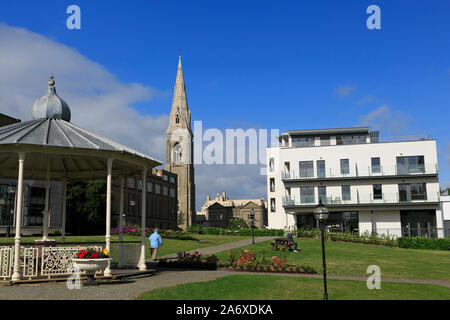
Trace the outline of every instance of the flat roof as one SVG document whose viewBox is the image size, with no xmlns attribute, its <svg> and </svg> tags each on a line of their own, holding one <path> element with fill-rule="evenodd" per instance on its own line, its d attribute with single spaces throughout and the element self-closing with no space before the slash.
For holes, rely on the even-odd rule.
<svg viewBox="0 0 450 320">
<path fill-rule="evenodd" d="M 292 136 L 307 135 L 333 134 L 341 134 L 358 133 L 362 133 L 369 134 L 370 132 L 370 128 L 368 127 L 352 127 L 348 128 L 338 128 L 318 129 L 296 130 L 290 130 L 282 135 L 288 134 Z"/>
</svg>

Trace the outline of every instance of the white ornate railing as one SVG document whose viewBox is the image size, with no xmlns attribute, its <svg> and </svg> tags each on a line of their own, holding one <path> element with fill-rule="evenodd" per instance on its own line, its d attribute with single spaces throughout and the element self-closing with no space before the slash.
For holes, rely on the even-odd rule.
<svg viewBox="0 0 450 320">
<path fill-rule="evenodd" d="M 41 255 L 41 276 L 62 275 L 70 274 L 76 272 L 70 268 L 72 265 L 72 259 L 76 257 L 76 253 L 80 250 L 90 248 L 97 250 L 102 250 L 102 246 L 78 246 L 76 247 L 43 247 Z"/>
<path fill-rule="evenodd" d="M 72 267 L 72 259 L 76 257 L 76 253 L 80 250 L 91 248 L 97 250 L 103 250 L 103 245 L 85 245 L 83 246 L 61 247 L 20 247 L 19 264 L 22 273 L 22 277 L 31 279 L 40 276 L 46 276 L 48 277 L 69 275 L 77 271 Z M 141 243 L 112 243 L 110 247 L 110 256 L 112 260 L 111 264 L 120 267 L 137 267 L 140 259 L 141 247 Z M 14 262 L 14 246 L 0 246 L 0 279 L 6 280 L 11 279 Z"/>
<path fill-rule="evenodd" d="M 35 248 L 31 247 L 29 248 L 24 248 L 23 253 L 23 276 L 31 279 L 33 277 L 37 277 L 39 264 L 38 265 L 39 259 L 38 261 L 39 248 Z"/>
<path fill-rule="evenodd" d="M 1 247 L 0 248 L 0 278 L 3 278 L 3 280 L 7 280 L 6 279 L 11 277 L 11 271 L 13 263 L 13 251 L 11 247 L 3 246 Z"/>
</svg>

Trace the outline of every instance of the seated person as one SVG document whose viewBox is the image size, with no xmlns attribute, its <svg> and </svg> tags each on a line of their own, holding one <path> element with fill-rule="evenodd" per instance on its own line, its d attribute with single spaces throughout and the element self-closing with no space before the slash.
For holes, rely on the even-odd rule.
<svg viewBox="0 0 450 320">
<path fill-rule="evenodd" d="M 289 231 L 289 232 L 287 236 L 288 243 L 289 245 L 294 244 L 294 252 L 298 252 L 297 248 L 297 244 L 294 240 L 294 235 L 295 237 L 294 231 Z"/>
</svg>

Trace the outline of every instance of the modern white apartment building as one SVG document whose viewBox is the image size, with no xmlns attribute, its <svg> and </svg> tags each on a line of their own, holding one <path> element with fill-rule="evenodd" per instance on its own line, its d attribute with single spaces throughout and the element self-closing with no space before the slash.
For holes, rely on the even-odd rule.
<svg viewBox="0 0 450 320">
<path fill-rule="evenodd" d="M 269 228 L 315 227 L 317 223 L 314 218 L 313 212 L 320 198 L 330 211 L 327 227 L 362 233 L 366 231 L 404 236 L 444 237 L 443 218 L 440 206 L 436 141 L 425 137 L 421 138 L 391 139 L 387 141 L 380 139 L 378 131 L 371 132 L 368 127 L 288 131 L 279 137 L 280 146 L 267 148 L 267 163 L 268 220 Z"/>
</svg>

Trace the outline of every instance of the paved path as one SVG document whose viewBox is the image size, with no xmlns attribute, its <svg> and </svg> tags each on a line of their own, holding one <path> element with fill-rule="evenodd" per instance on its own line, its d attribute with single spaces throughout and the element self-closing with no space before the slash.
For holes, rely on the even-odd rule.
<svg viewBox="0 0 450 320">
<path fill-rule="evenodd" d="M 69 290 L 65 282 L 56 283 L 24 284 L 12 286 L 0 286 L 0 300 L 109 300 L 119 300 L 134 299 L 140 294 L 157 288 L 173 286 L 185 283 L 207 281 L 230 275 L 248 275 L 252 274 L 259 275 L 322 278 L 322 275 L 288 274 L 239 272 L 226 270 L 209 271 L 201 270 L 161 269 L 159 273 L 152 276 L 131 278 L 120 280 L 99 281 L 100 285 L 96 287 L 83 287 L 79 290 L 75 289 Z M 196 251 L 206 254 L 211 254 L 230 249 L 244 246 L 251 243 L 251 239 L 197 250 Z M 411 279 L 389 278 L 382 278 L 382 281 L 389 282 L 428 284 L 440 285 L 450 287 L 450 281 L 438 280 Z M 328 275 L 327 279 L 349 280 L 366 281 L 367 277 L 349 276 Z M 256 242 L 265 241 L 275 237 L 260 237 L 255 239 Z M 151 263 L 147 263 L 151 267 Z"/>
</svg>

